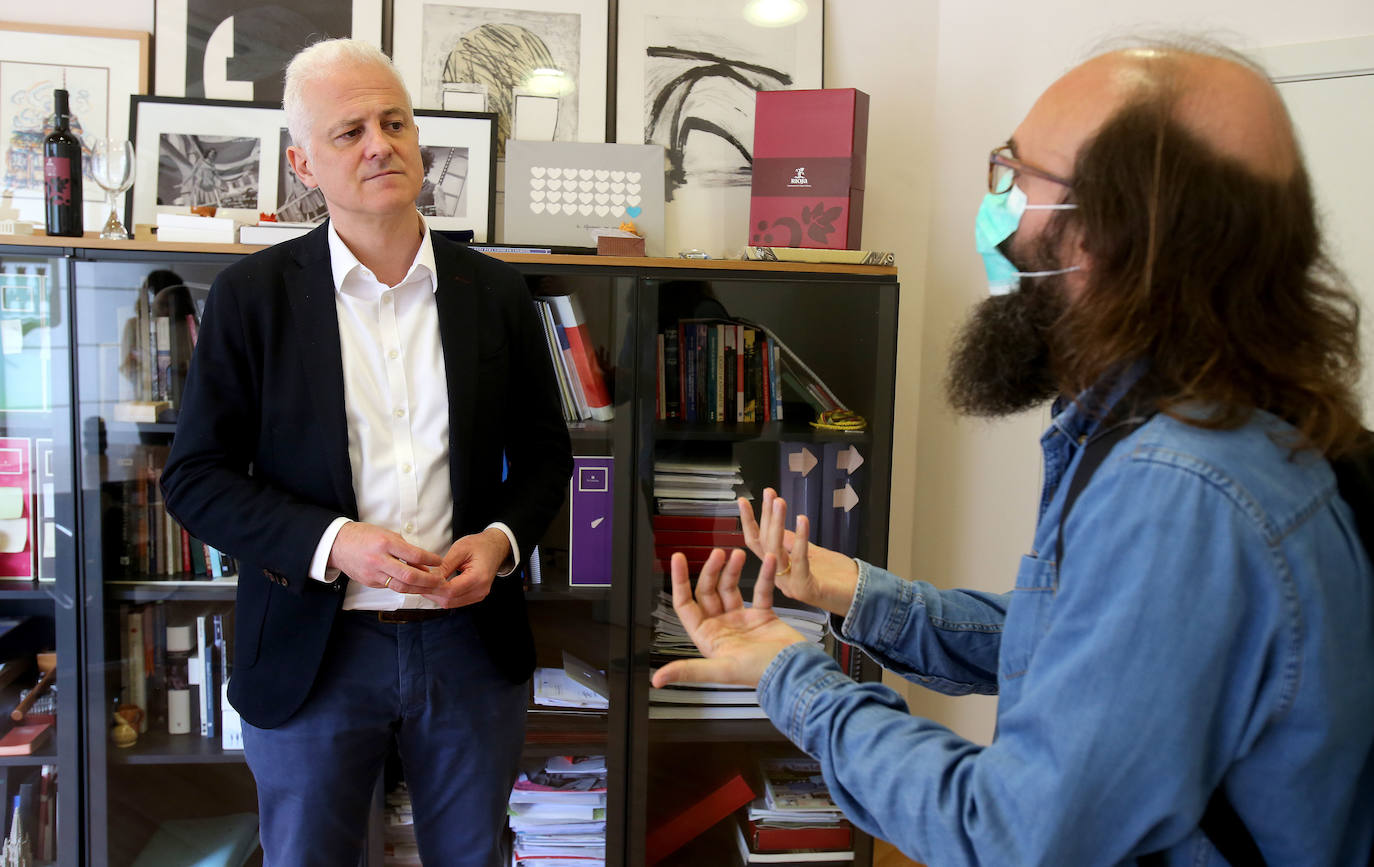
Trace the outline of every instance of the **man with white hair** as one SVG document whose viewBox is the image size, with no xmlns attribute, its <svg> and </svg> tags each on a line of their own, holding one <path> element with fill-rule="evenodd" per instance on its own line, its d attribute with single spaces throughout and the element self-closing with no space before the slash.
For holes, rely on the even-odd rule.
<svg viewBox="0 0 1374 867">
<path fill-rule="evenodd" d="M 284 103 L 293 142 L 287 156 L 301 182 L 324 193 L 330 220 L 306 236 L 254 254 L 225 269 L 212 287 L 187 381 L 175 443 L 161 480 L 168 509 L 189 532 L 238 558 L 240 566 L 229 698 L 244 720 L 245 754 L 258 786 L 262 840 L 268 865 L 350 865 L 360 860 L 374 787 L 390 750 L 398 751 L 413 802 L 417 840 L 424 863 L 489 867 L 500 862 L 500 831 L 523 740 L 525 700 L 534 654 L 521 586 L 512 572 L 560 508 L 571 467 L 570 446 L 541 325 L 523 280 L 515 270 L 430 232 L 414 206 L 423 175 L 417 129 L 406 90 L 388 57 L 355 40 L 331 40 L 305 48 L 287 67 Z"/>
</svg>

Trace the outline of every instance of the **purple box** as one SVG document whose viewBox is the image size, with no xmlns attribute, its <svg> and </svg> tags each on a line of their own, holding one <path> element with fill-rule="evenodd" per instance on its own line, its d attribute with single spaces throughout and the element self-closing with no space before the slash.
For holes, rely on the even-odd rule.
<svg viewBox="0 0 1374 867">
<path fill-rule="evenodd" d="M 570 494 L 569 585 L 579 587 L 607 587 L 611 585 L 612 565 L 612 535 L 614 500 L 614 458 L 577 456 L 574 463 Z"/>
</svg>

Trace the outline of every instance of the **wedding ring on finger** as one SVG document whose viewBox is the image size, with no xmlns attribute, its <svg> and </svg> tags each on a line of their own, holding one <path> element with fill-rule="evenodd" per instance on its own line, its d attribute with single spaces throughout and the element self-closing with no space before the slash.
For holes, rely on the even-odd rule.
<svg viewBox="0 0 1374 867">
<path fill-rule="evenodd" d="M 383 586 L 383 589 L 389 589 L 389 586 L 394 576 L 388 576 L 386 581 Z"/>
<path fill-rule="evenodd" d="M 787 564 L 787 566 L 775 572 L 775 577 L 785 576 L 790 573 L 791 565 L 790 558 Z"/>
</svg>

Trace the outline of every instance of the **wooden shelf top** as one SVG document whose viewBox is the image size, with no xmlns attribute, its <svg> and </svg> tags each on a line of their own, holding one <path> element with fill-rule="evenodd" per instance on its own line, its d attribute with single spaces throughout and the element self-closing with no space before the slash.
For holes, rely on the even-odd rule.
<svg viewBox="0 0 1374 867">
<path fill-rule="evenodd" d="M 646 269 L 711 270 L 769 273 L 800 273 L 845 274 L 868 277 L 896 276 L 897 267 L 883 266 L 815 263 L 771 262 L 728 259 L 698 259 L 519 253 L 496 253 L 492 257 L 515 264 L 577 266 Z M 248 254 L 266 248 L 258 245 L 169 242 L 138 240 L 117 241 L 99 238 L 97 232 L 88 232 L 81 238 L 48 236 L 40 231 L 30 235 L 0 235 L 0 246 L 20 246 L 142 252 Z"/>
</svg>

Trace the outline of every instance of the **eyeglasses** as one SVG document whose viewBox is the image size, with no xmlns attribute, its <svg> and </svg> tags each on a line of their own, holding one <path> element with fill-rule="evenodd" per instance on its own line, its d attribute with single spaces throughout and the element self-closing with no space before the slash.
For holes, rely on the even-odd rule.
<svg viewBox="0 0 1374 867">
<path fill-rule="evenodd" d="M 1072 187 L 1071 181 L 1030 165 L 1016 158 L 1011 144 L 1007 143 L 991 151 L 989 158 L 988 185 L 989 192 L 1000 195 L 1009 191 L 1018 173 L 1022 173 L 1047 180 L 1066 187 Z"/>
</svg>

